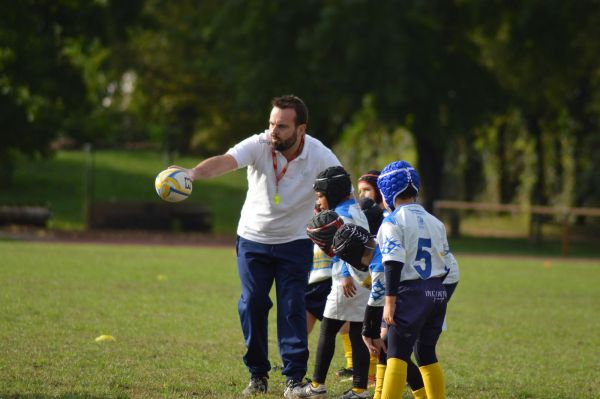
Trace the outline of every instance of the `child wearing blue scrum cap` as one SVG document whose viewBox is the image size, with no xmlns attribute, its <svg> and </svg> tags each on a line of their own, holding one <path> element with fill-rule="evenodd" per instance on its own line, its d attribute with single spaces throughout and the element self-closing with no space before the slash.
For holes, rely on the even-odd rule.
<svg viewBox="0 0 600 399">
<path fill-rule="evenodd" d="M 448 296 L 444 281 L 453 269 L 456 280 L 458 276 L 458 265 L 450 252 L 444 225 L 416 202 L 420 187 L 420 180 L 417 172 L 406 160 L 389 163 L 381 172 L 377 184 L 387 206 L 392 212 L 383 222 L 379 230 L 377 239 L 382 255 L 385 273 L 385 307 L 383 318 L 388 325 L 387 367 L 385 373 L 381 399 L 401 398 L 407 378 L 407 369 L 413 348 L 424 383 L 424 392 L 413 392 L 414 396 L 421 394 L 428 398 L 445 398 L 445 385 L 443 372 L 436 355 L 436 346 L 444 321 Z"/>
</svg>

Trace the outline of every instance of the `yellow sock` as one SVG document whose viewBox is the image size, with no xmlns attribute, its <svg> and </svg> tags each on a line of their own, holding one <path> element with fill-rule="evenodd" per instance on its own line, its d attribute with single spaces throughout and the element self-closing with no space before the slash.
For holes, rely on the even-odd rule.
<svg viewBox="0 0 600 399">
<path fill-rule="evenodd" d="M 344 355 L 346 359 L 346 368 L 351 369 L 353 368 L 352 353 L 352 348 L 350 338 L 348 333 L 343 333 L 339 335 L 341 336 L 344 350 Z"/>
<path fill-rule="evenodd" d="M 428 399 L 445 399 L 445 386 L 444 375 L 441 367 L 438 361 L 432 364 L 420 367 L 419 367 L 423 380 L 427 394 Z"/>
<path fill-rule="evenodd" d="M 368 376 L 371 377 L 375 376 L 376 374 L 376 369 L 378 361 L 378 358 L 375 356 L 370 356 L 370 360 Z"/>
<path fill-rule="evenodd" d="M 384 377 L 382 394 L 381 399 L 401 399 L 406 382 L 407 370 L 407 363 L 401 359 L 395 358 L 388 358 Z"/>
<path fill-rule="evenodd" d="M 316 388 L 320 386 L 322 384 L 320 383 L 315 381 L 311 381 L 311 386 L 314 388 Z"/>
<path fill-rule="evenodd" d="M 386 369 L 386 365 L 381 364 L 377 364 L 376 371 L 376 383 L 374 391 L 373 399 L 381 399 L 382 392 L 384 380 L 384 377 Z"/>
<path fill-rule="evenodd" d="M 428 396 L 427 396 L 425 387 L 423 387 L 415 391 L 412 391 L 412 393 L 415 399 L 428 399 Z"/>
<path fill-rule="evenodd" d="M 363 393 L 366 389 L 359 388 L 353 387 L 352 390 L 354 392 L 358 394 L 359 394 Z"/>
</svg>

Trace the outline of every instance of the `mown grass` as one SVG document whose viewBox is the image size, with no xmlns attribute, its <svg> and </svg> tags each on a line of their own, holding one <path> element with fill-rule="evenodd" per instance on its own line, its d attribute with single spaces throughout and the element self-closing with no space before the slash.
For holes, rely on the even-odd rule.
<svg viewBox="0 0 600 399">
<path fill-rule="evenodd" d="M 0 185 L 0 204 L 48 204 L 53 214 L 48 227 L 54 229 L 81 230 L 85 228 L 84 195 L 86 168 L 85 154 L 81 151 L 58 151 L 53 159 L 30 161 L 23 161 L 19 164 L 12 185 Z M 534 244 L 527 239 L 527 221 L 523 215 L 497 215 L 486 213 L 470 213 L 462 218 L 461 229 L 465 236 L 451 240 L 452 247 L 459 250 L 480 253 L 507 253 L 521 255 L 540 255 L 557 256 L 562 253 L 560 234 L 555 223 L 546 223 L 543 243 Z M 95 200 L 140 201 L 161 202 L 154 190 L 154 179 L 158 171 L 167 167 L 160 152 L 149 151 L 99 150 L 94 153 L 94 165 L 93 182 Z M 234 235 L 247 188 L 246 171 L 243 169 L 217 178 L 195 182 L 192 196 L 186 201 L 204 204 L 211 213 L 212 232 L 221 235 Z M 569 257 L 600 257 L 599 224 L 589 224 L 585 229 L 573 228 L 569 249 Z M 179 157 L 172 162 L 188 168 L 196 164 L 201 160 L 193 157 Z"/>
<path fill-rule="evenodd" d="M 22 161 L 17 167 L 12 185 L 0 187 L 0 203 L 9 204 L 27 204 L 48 205 L 52 213 L 49 228 L 82 230 L 85 226 L 85 215 L 86 157 L 82 151 L 59 151 L 53 158 L 30 161 Z M 92 200 L 107 201 L 140 201 L 161 202 L 154 189 L 154 181 L 156 174 L 167 167 L 160 153 L 148 151 L 101 150 L 94 152 L 92 180 L 93 192 Z M 193 195 L 185 201 L 205 204 L 211 213 L 214 233 L 234 233 L 247 186 L 244 169 L 214 179 L 194 182 Z M 179 157 L 172 162 L 186 168 L 195 166 L 201 159 L 189 157 Z"/>
<path fill-rule="evenodd" d="M 241 360 L 244 348 L 237 315 L 239 289 L 233 247 L 218 248 L 0 242 L 0 398 L 238 398 L 249 377 Z M 600 355 L 600 270 L 598 262 L 552 258 L 509 258 L 458 254 L 462 274 L 460 284 L 449 306 L 448 317 L 449 330 L 441 336 L 438 355 L 446 371 L 448 398 L 596 398 L 600 396 L 600 383 L 597 372 Z M 270 355 L 273 365 L 280 364 L 277 352 L 274 314 L 272 310 L 270 328 Z M 264 399 L 281 397 L 283 377 L 273 371 L 270 381 L 271 391 Z M 327 383 L 331 398 L 342 393 L 348 386 L 331 375 Z M 316 345 L 317 328 L 311 336 L 310 377 Z M 339 341 L 331 372 L 343 364 Z M 113 342 L 94 342 L 99 334 L 111 334 L 117 339 Z"/>
</svg>

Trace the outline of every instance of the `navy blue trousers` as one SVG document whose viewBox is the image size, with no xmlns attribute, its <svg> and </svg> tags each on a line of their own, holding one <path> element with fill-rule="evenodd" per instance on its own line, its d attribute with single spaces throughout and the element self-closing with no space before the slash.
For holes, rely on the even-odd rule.
<svg viewBox="0 0 600 399">
<path fill-rule="evenodd" d="M 283 365 L 282 374 L 289 379 L 302 379 L 307 372 L 308 348 L 305 296 L 309 271 L 312 263 L 313 245 L 309 239 L 303 239 L 281 244 L 263 244 L 238 237 L 237 246 L 237 260 L 242 292 L 238 304 L 239 315 L 247 349 L 243 359 L 251 374 L 256 376 L 267 375 L 271 368 L 268 356 L 268 314 L 273 305 L 269 295 L 274 281 L 276 288 L 277 312 L 277 329 L 279 350 Z"/>
</svg>

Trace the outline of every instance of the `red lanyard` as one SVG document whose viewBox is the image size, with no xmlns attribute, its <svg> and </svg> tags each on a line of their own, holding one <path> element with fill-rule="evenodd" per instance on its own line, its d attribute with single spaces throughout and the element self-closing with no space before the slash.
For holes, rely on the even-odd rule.
<svg viewBox="0 0 600 399">
<path fill-rule="evenodd" d="M 280 173 L 277 172 L 278 166 L 278 162 L 275 150 L 272 148 L 272 159 L 273 167 L 276 179 L 276 193 L 274 199 L 275 206 L 280 204 L 280 198 L 278 188 L 280 180 L 282 179 L 287 171 L 290 162 L 294 160 L 300 153 L 303 148 L 304 136 L 302 136 L 300 144 L 296 152 L 291 160 L 285 165 Z"/>
</svg>

